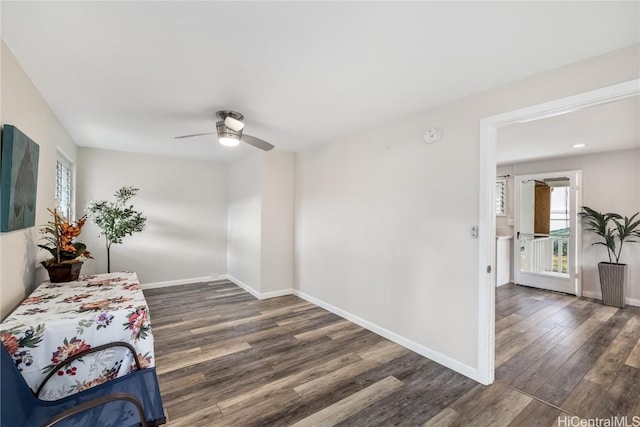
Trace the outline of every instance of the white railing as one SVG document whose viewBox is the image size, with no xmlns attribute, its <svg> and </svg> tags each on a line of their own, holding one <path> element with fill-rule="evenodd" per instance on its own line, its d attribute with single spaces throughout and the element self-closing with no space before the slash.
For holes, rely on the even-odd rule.
<svg viewBox="0 0 640 427">
<path fill-rule="evenodd" d="M 567 255 L 569 236 L 552 236 L 548 237 L 521 241 L 521 270 L 536 273 L 555 273 L 568 274 Z"/>
</svg>

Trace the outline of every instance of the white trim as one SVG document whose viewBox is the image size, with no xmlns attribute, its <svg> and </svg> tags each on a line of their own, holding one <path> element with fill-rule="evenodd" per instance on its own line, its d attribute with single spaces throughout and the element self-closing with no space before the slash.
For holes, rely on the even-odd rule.
<svg viewBox="0 0 640 427">
<path fill-rule="evenodd" d="M 480 136 L 479 219 L 478 308 L 478 381 L 486 385 L 493 383 L 494 379 L 495 331 L 495 286 L 496 280 L 495 273 L 496 265 L 495 261 L 496 245 L 495 195 L 496 163 L 495 157 L 497 134 L 497 127 L 493 125 L 489 118 L 480 120 Z M 490 271 L 486 272 L 489 265 Z"/>
<path fill-rule="evenodd" d="M 640 79 L 634 79 L 629 81 L 562 98 L 547 102 L 500 114 L 482 119 L 488 120 L 493 127 L 498 127 L 509 124 L 520 123 L 524 123 L 537 120 L 561 115 L 577 111 L 589 107 L 623 99 L 640 94 Z"/>
<path fill-rule="evenodd" d="M 256 298 L 262 300 L 294 294 L 292 289 L 286 289 L 275 291 L 270 292 L 262 293 L 256 290 L 252 287 L 243 282 L 229 274 L 224 274 L 219 276 L 232 282 L 246 291 Z"/>
<path fill-rule="evenodd" d="M 311 303 L 327 310 L 381 336 L 453 370 L 474 380 L 479 381 L 478 370 L 468 365 L 462 363 L 434 350 L 406 338 L 339 308 L 298 290 L 292 289 L 293 294 Z"/>
<path fill-rule="evenodd" d="M 228 280 L 229 280 L 249 293 L 253 296 L 258 299 L 260 299 L 260 293 L 256 290 L 238 279 L 228 274 L 225 274 L 221 276 Z"/>
<path fill-rule="evenodd" d="M 588 298 L 600 300 L 602 299 L 602 296 L 600 292 L 583 291 L 583 296 Z M 633 306 L 640 307 L 640 299 L 636 299 L 627 297 L 625 299 L 625 303 L 628 305 Z"/>
<path fill-rule="evenodd" d="M 210 282 L 216 280 L 227 280 L 232 282 L 249 293 L 256 298 L 261 300 L 288 295 L 295 295 L 315 305 L 325 309 L 358 325 L 415 352 L 474 380 L 481 382 L 478 374 L 478 370 L 468 365 L 464 364 L 441 353 L 422 345 L 348 312 L 305 293 L 294 289 L 287 289 L 264 293 L 260 293 L 245 283 L 228 274 L 220 274 L 214 280 L 213 276 L 198 278 L 152 283 L 141 285 L 142 289 L 147 289 L 203 282 Z"/>
<path fill-rule="evenodd" d="M 58 156 L 62 156 L 63 160 L 67 162 L 70 166 L 74 164 L 75 163 L 72 159 L 71 156 L 68 155 L 66 151 L 65 151 L 59 146 L 56 147 L 57 154 Z"/>
<path fill-rule="evenodd" d="M 215 280 L 219 280 L 221 278 L 215 278 L 212 276 L 207 276 L 203 277 L 198 277 L 194 278 L 182 279 L 160 282 L 154 282 L 142 284 L 140 285 L 142 289 L 150 289 L 167 287 L 181 285 L 192 284 L 206 282 L 210 282 Z"/>
<path fill-rule="evenodd" d="M 583 108 L 622 99 L 640 94 L 640 78 L 544 103 L 497 115 L 480 119 L 479 200 L 479 231 L 478 284 L 479 288 L 478 305 L 478 381 L 484 384 L 490 384 L 494 381 L 495 345 L 495 279 L 493 271 L 495 271 L 495 189 L 496 167 L 495 153 L 498 127 L 514 123 L 519 123 L 551 117 L 579 110 Z M 491 266 L 492 273 L 487 273 L 486 266 Z"/>
<path fill-rule="evenodd" d="M 259 299 L 263 300 L 282 296 L 291 295 L 294 293 L 293 289 L 282 289 L 284 290 L 273 291 L 264 293 L 260 293 L 260 295 Z"/>
</svg>

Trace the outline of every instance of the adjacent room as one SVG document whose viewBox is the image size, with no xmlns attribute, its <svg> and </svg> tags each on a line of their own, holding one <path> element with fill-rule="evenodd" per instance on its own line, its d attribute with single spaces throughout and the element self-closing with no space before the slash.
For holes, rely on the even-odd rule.
<svg viewBox="0 0 640 427">
<path fill-rule="evenodd" d="M 552 2 L 238 2 L 234 1 L 0 2 L 1 31 L 0 308 L 2 425 L 88 425 L 249 426 L 561 426 L 598 419 L 640 421 L 640 242 L 640 153 L 640 1 Z"/>
<path fill-rule="evenodd" d="M 638 310 L 624 305 L 638 306 L 639 288 L 633 285 L 624 290 L 624 300 L 602 304 L 603 297 L 597 263 L 608 259 L 601 245 L 594 245 L 594 237 L 582 232 L 580 206 L 606 206 L 610 212 L 634 212 L 640 195 L 634 186 L 621 185 L 614 189 L 617 183 L 638 181 L 639 170 L 637 161 L 640 137 L 640 114 L 638 97 L 634 96 L 584 108 L 548 118 L 505 126 L 499 130 L 497 143 L 496 254 L 496 382 L 508 385 L 585 419 L 605 418 L 621 410 L 619 405 L 634 406 L 631 402 L 623 403 L 616 395 L 626 381 L 637 381 L 636 347 L 640 336 L 637 315 L 628 315 Z M 637 248 L 631 246 L 621 261 L 633 265 L 638 258 Z M 627 283 L 638 283 L 637 273 L 629 269 Z"/>
</svg>

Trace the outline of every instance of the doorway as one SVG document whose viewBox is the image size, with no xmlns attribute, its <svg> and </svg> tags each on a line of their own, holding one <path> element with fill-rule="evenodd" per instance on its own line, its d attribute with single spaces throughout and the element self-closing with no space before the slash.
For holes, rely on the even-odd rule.
<svg viewBox="0 0 640 427">
<path fill-rule="evenodd" d="M 494 380 L 495 356 L 495 279 L 496 222 L 495 218 L 496 144 L 498 128 L 509 124 L 520 123 L 556 116 L 588 107 L 626 98 L 640 94 L 640 78 L 613 85 L 576 95 L 481 119 L 480 124 L 479 215 L 479 233 L 478 276 L 479 282 L 478 305 L 478 366 L 475 378 L 483 384 L 491 384 Z"/>
<path fill-rule="evenodd" d="M 579 205 L 581 207 L 581 171 L 571 171 L 515 176 L 515 199 L 514 272 L 514 280 L 517 284 L 581 296 L 581 284 L 579 272 L 580 260 L 580 235 L 577 231 Z"/>
</svg>

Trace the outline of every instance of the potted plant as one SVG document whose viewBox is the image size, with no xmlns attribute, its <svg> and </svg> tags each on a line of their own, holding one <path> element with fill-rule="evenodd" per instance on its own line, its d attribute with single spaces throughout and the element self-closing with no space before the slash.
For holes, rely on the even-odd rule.
<svg viewBox="0 0 640 427">
<path fill-rule="evenodd" d="M 592 244 L 606 246 L 609 262 L 599 262 L 598 266 L 603 304 L 622 308 L 625 304 L 625 289 L 627 265 L 619 262 L 624 242 L 637 242 L 631 238 L 640 237 L 640 220 L 636 220 L 640 212 L 636 213 L 630 217 L 623 216 L 615 213 L 602 213 L 588 207 L 584 206 L 581 215 L 586 221 L 587 231 L 593 232 L 604 240 Z"/>
<path fill-rule="evenodd" d="M 86 209 L 89 217 L 101 230 L 101 235 L 105 235 L 107 254 L 107 270 L 110 274 L 110 249 L 112 244 L 121 244 L 125 236 L 135 233 L 143 231 L 146 224 L 146 219 L 141 212 L 134 210 L 132 205 L 127 205 L 128 201 L 137 194 L 138 189 L 131 186 L 124 186 L 113 195 L 117 198 L 115 202 L 99 201 L 92 201 L 87 204 Z"/>
<path fill-rule="evenodd" d="M 43 236 L 42 239 L 47 243 L 38 245 L 39 247 L 48 251 L 52 257 L 46 260 L 41 263 L 48 271 L 51 282 L 66 282 L 78 279 L 83 262 L 80 258 L 92 258 L 91 254 L 87 249 L 85 244 L 74 241 L 81 233 L 84 224 L 86 220 L 85 216 L 71 223 L 62 219 L 56 209 L 47 209 L 53 215 L 53 220 L 40 228 L 40 232 Z"/>
</svg>

